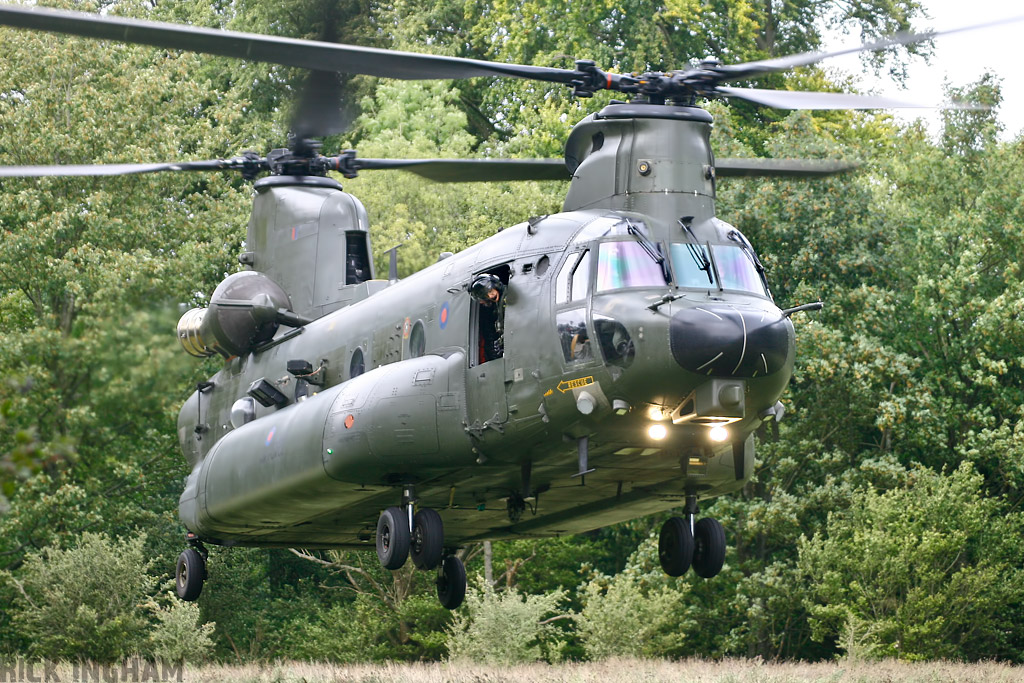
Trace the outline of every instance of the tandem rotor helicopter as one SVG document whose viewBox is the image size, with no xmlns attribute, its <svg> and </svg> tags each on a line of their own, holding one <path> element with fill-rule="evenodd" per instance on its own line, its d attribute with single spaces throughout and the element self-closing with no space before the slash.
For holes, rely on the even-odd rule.
<svg viewBox="0 0 1024 683">
<path fill-rule="evenodd" d="M 437 597 L 450 610 L 463 603 L 467 576 L 457 548 L 481 540 L 572 534 L 682 506 L 686 513 L 664 522 L 658 556 L 667 574 L 714 577 L 723 566 L 727 538 L 718 520 L 698 517 L 698 502 L 740 489 L 754 475 L 754 431 L 765 421 L 782 419 L 780 397 L 794 370 L 794 329 L 789 315 L 821 304 L 782 309 L 774 302 L 762 264 L 747 237 L 715 215 L 716 178 L 739 175 L 815 176 L 850 169 L 840 161 L 714 159 L 709 142 L 712 118 L 696 101 L 724 96 L 787 109 L 883 108 L 914 105 L 876 96 L 764 90 L 725 85 L 844 54 L 931 39 L 937 32 L 896 36 L 856 48 L 729 65 L 710 60 L 680 70 L 629 75 L 607 73 L 589 60 L 561 69 L 401 52 L 20 6 L 0 6 L 1 25 L 207 53 L 325 71 L 405 79 L 509 77 L 564 84 L 582 98 L 604 89 L 627 94 L 572 127 L 563 161 L 389 160 L 320 155 L 317 141 L 297 135 L 289 148 L 223 160 L 169 163 L 1 168 L 0 176 L 101 175 L 187 170 L 237 170 L 256 182 L 241 269 L 217 286 L 207 308 L 185 312 L 176 331 L 184 350 L 195 357 L 221 356 L 224 368 L 198 386 L 179 412 L 178 437 L 191 471 L 178 505 L 188 544 L 176 563 L 177 593 L 187 601 L 198 598 L 206 575 L 206 545 L 361 549 L 374 542 L 382 567 L 397 570 L 411 557 L 417 568 L 437 571 Z M 375 278 L 366 209 L 328 173 L 352 177 L 359 171 L 400 167 L 439 181 L 570 179 L 562 213 L 526 220 L 402 280 Z"/>
</svg>

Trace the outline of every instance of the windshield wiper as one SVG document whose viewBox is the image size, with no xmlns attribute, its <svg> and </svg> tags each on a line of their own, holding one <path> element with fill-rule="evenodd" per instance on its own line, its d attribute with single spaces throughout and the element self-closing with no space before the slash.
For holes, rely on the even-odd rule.
<svg viewBox="0 0 1024 683">
<path fill-rule="evenodd" d="M 642 248 L 661 268 L 666 284 L 671 281 L 671 275 L 669 271 L 667 261 L 661 253 L 659 248 L 646 237 L 628 218 L 624 218 L 627 228 L 627 232 L 631 235 L 635 237 Z"/>
<path fill-rule="evenodd" d="M 742 234 L 736 230 L 730 230 L 727 234 L 727 238 L 738 243 L 759 274 L 764 277 L 765 268 L 757 256 L 752 247 Z"/>
<path fill-rule="evenodd" d="M 707 254 L 704 249 L 699 243 L 686 218 L 693 218 L 690 216 L 677 220 L 679 224 L 693 241 L 686 244 L 688 252 L 699 270 L 704 271 L 709 280 L 709 284 L 713 285 L 714 281 L 711 268 L 711 264 Z"/>
</svg>

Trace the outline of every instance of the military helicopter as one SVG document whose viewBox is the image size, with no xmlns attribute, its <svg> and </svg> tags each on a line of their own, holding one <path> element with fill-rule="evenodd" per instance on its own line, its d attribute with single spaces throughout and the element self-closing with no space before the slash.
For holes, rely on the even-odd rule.
<svg viewBox="0 0 1024 683">
<path fill-rule="evenodd" d="M 793 312 L 821 308 L 818 302 L 781 309 L 773 299 L 764 268 L 747 237 L 715 215 L 716 178 L 743 175 L 813 176 L 849 170 L 849 163 L 805 160 L 718 160 L 710 148 L 711 115 L 695 103 L 701 98 L 731 97 L 777 108 L 879 108 L 917 105 L 876 96 L 763 90 L 724 85 L 845 54 L 931 39 L 937 32 L 897 36 L 833 53 L 812 53 L 735 65 L 706 60 L 688 69 L 632 75 L 609 73 L 582 59 L 566 70 L 305 41 L 30 7 L 0 6 L 0 24 L 339 72 L 407 79 L 513 77 L 565 84 L 582 98 L 604 89 L 627 94 L 572 127 L 563 160 L 360 160 L 353 151 L 324 157 L 316 140 L 297 135 L 288 149 L 212 161 L 2 168 L 1 176 L 94 175 L 189 170 L 237 170 L 256 182 L 241 271 L 229 276 L 213 292 L 208 307 L 185 312 L 176 331 L 184 350 L 195 357 L 221 356 L 224 367 L 187 398 L 177 422 L 181 449 L 191 469 L 178 505 L 188 545 L 176 564 L 178 596 L 195 601 L 206 577 L 207 544 L 256 547 L 375 548 L 382 567 L 395 570 L 411 558 L 417 568 L 436 571 L 438 600 L 451 610 L 463 603 L 466 571 L 455 550 L 474 541 L 573 534 L 682 506 L 660 529 L 659 559 L 667 574 L 714 577 L 725 563 L 726 536 L 718 520 L 698 517 L 700 502 L 740 489 L 754 474 L 754 430 L 784 415 L 780 399 L 794 370 Z M 570 179 L 562 213 L 528 219 L 399 281 L 393 255 L 389 279 L 375 279 L 366 209 L 329 172 L 351 177 L 363 170 L 402 168 L 436 180 Z"/>
</svg>

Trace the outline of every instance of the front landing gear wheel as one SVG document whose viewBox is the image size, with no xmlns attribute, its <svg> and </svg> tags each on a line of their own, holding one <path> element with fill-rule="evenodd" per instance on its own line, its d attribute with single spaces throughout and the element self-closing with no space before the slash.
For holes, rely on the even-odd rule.
<svg viewBox="0 0 1024 683">
<path fill-rule="evenodd" d="M 693 566 L 695 573 L 704 578 L 711 578 L 717 575 L 723 567 L 726 549 L 726 543 L 724 529 L 718 521 L 712 518 L 704 518 L 696 522 L 694 530 L 694 541 Z"/>
<path fill-rule="evenodd" d="M 415 515 L 410 548 L 410 555 L 415 566 L 420 569 L 427 570 L 435 569 L 441 561 L 444 548 L 444 538 L 443 523 L 439 514 L 435 510 L 428 508 L 423 508 Z"/>
<path fill-rule="evenodd" d="M 659 540 L 659 559 L 662 567 L 666 574 L 675 577 L 682 576 L 689 569 L 694 552 L 694 542 L 688 522 L 680 517 L 672 517 L 665 522 L 661 530 Z"/>
<path fill-rule="evenodd" d="M 400 507 L 389 507 L 382 512 L 378 521 L 376 536 L 376 549 L 378 558 L 381 564 L 385 569 L 396 570 L 404 565 L 409 554 L 410 542 L 410 532 L 407 515 Z"/>
<path fill-rule="evenodd" d="M 180 599 L 187 601 L 195 601 L 200 595 L 206 574 L 205 562 L 199 551 L 194 548 L 188 548 L 179 555 L 176 565 L 176 592 Z"/>
<path fill-rule="evenodd" d="M 437 595 L 442 606 L 450 610 L 454 610 L 462 604 L 465 597 L 467 582 L 465 569 L 461 560 L 456 555 L 447 555 L 442 561 L 437 581 Z"/>
</svg>

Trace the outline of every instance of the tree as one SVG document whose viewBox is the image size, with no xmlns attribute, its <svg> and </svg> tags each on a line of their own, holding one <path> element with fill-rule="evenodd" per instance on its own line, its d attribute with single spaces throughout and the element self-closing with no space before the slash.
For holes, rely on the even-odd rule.
<svg viewBox="0 0 1024 683">
<path fill-rule="evenodd" d="M 851 506 L 831 515 L 824 531 L 800 542 L 800 567 L 811 582 L 806 599 L 817 638 L 845 636 L 839 647 L 881 656 L 914 659 L 986 659 L 992 657 L 1018 659 L 1022 634 L 1019 613 L 1024 595 L 1020 569 L 1022 516 L 1017 512 L 1007 514 L 1004 501 L 984 496 L 981 478 L 967 462 L 947 476 L 920 467 L 907 473 L 906 486 L 881 492 L 868 488 L 857 491 Z"/>
</svg>

